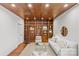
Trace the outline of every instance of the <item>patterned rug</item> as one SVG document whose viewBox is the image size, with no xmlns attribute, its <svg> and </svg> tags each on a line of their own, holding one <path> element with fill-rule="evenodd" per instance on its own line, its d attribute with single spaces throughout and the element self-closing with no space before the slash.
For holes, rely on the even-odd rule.
<svg viewBox="0 0 79 59">
<path fill-rule="evenodd" d="M 35 43 L 31 43 L 27 45 L 19 56 L 33 56 L 32 52 L 34 51 L 36 47 Z M 44 43 L 47 48 L 47 52 L 50 54 L 46 56 L 55 56 L 55 54 L 47 43 Z"/>
</svg>

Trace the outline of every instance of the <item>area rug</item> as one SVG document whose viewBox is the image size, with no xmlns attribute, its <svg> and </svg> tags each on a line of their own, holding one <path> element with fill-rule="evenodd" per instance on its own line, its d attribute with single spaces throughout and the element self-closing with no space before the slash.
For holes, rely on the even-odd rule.
<svg viewBox="0 0 79 59">
<path fill-rule="evenodd" d="M 36 46 L 35 43 L 31 43 L 27 45 L 24 49 L 19 56 L 33 56 L 32 53 L 34 50 Z M 45 43 L 47 47 L 47 51 L 49 52 L 49 55 L 46 56 L 55 56 L 55 54 L 49 46 L 48 43 Z"/>
</svg>

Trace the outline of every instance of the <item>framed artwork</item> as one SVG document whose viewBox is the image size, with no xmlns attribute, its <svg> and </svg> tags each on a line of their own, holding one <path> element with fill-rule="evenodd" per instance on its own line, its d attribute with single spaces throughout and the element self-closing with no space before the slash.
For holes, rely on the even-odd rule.
<svg viewBox="0 0 79 59">
<path fill-rule="evenodd" d="M 68 30 L 66 26 L 62 26 L 61 31 L 61 35 L 63 36 L 67 36 L 68 32 Z"/>
</svg>

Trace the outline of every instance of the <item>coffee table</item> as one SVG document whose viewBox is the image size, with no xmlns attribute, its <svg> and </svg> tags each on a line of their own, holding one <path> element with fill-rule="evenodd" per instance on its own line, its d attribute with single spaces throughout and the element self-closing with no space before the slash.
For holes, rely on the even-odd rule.
<svg viewBox="0 0 79 59">
<path fill-rule="evenodd" d="M 33 52 L 32 53 L 33 56 L 48 56 L 49 54 L 47 50 L 47 48 L 46 44 L 42 43 L 40 44 L 42 45 L 36 45 L 36 46 Z"/>
</svg>

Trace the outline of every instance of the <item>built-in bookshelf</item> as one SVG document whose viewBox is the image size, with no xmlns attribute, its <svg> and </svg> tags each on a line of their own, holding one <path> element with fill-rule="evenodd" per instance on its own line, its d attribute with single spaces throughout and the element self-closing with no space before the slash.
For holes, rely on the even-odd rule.
<svg viewBox="0 0 79 59">
<path fill-rule="evenodd" d="M 27 43 L 34 42 L 35 41 L 35 37 L 38 36 L 42 36 L 42 41 L 44 42 L 48 42 L 48 38 L 51 38 L 53 35 L 53 21 L 51 20 L 52 21 L 46 20 L 41 20 L 35 19 L 37 20 L 25 20 L 25 41 L 29 42 Z"/>
</svg>

